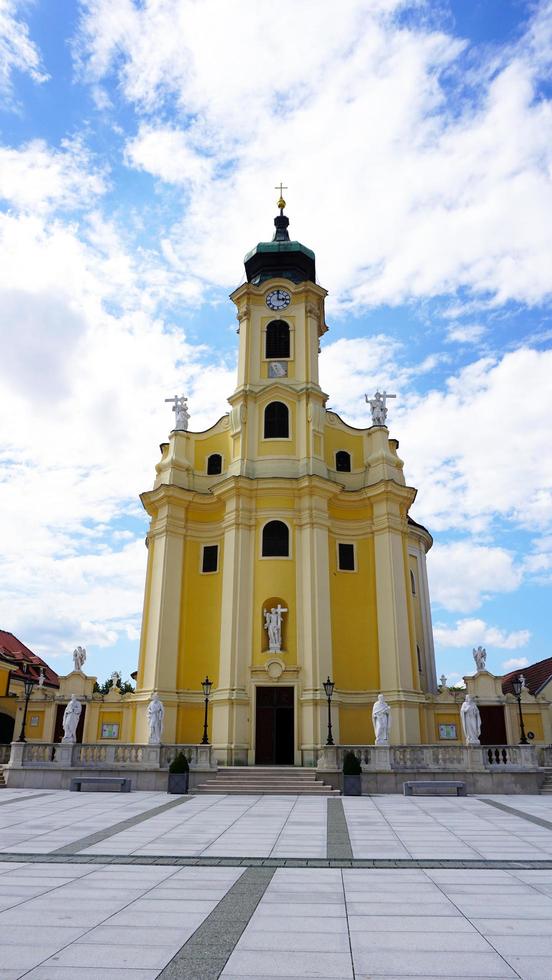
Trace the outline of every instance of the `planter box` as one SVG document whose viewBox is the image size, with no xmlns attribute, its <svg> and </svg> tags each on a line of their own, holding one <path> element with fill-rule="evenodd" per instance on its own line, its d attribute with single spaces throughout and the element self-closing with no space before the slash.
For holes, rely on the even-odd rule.
<svg viewBox="0 0 552 980">
<path fill-rule="evenodd" d="M 362 795 L 361 784 L 361 774 L 355 775 L 343 775 L 343 795 L 352 796 L 358 796 Z"/>
<path fill-rule="evenodd" d="M 189 772 L 181 773 L 168 773 L 168 793 L 173 794 L 188 794 L 189 777 Z"/>
</svg>

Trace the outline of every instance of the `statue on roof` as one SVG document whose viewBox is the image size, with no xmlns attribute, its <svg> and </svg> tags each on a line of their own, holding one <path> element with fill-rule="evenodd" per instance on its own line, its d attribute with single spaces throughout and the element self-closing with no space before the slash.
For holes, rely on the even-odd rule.
<svg viewBox="0 0 552 980">
<path fill-rule="evenodd" d="M 476 665 L 477 672 L 487 669 L 485 668 L 487 655 L 486 650 L 481 645 L 477 647 L 479 648 L 474 648 L 472 652 L 473 657 Z"/>
<path fill-rule="evenodd" d="M 388 413 L 388 410 L 386 405 L 387 399 L 396 398 L 396 394 L 389 394 L 384 389 L 383 393 L 378 390 L 372 399 L 365 393 L 365 402 L 370 405 L 373 426 L 385 426 Z"/>
<path fill-rule="evenodd" d="M 165 403 L 173 403 L 172 411 L 175 413 L 175 422 L 173 431 L 187 431 L 190 414 L 188 410 L 188 397 L 175 395 L 174 397 L 165 399 Z"/>
<path fill-rule="evenodd" d="M 74 671 L 82 671 L 82 668 L 86 660 L 86 651 L 84 647 L 79 646 L 73 651 Z"/>
</svg>

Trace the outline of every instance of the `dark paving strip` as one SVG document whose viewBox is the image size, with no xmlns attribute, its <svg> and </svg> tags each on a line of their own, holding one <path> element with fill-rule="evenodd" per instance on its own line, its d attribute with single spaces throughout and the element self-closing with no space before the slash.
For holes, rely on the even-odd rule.
<svg viewBox="0 0 552 980">
<path fill-rule="evenodd" d="M 0 800 L 0 806 L 27 801 L 28 800 L 34 800 L 43 797 L 53 795 L 53 792 L 46 792 L 44 793 L 39 793 L 27 796 L 16 797 L 6 800 Z"/>
<path fill-rule="evenodd" d="M 0 853 L 0 863 L 76 864 L 123 865 L 203 866 L 265 868 L 373 868 L 398 869 L 419 868 L 525 870 L 552 870 L 552 859 L 533 860 L 441 859 L 347 859 L 220 857 L 149 855 L 78 854 L 62 854 L 58 851 L 46 853 Z"/>
<path fill-rule="evenodd" d="M 217 980 L 265 892 L 274 874 L 274 869 L 254 867 L 247 870 L 227 893 L 187 942 L 161 972 L 158 976 L 158 980 L 181 980 L 188 977 L 194 980 Z"/>
<path fill-rule="evenodd" d="M 327 803 L 327 859 L 352 859 L 353 855 L 352 848 L 342 801 L 341 799 L 333 798 L 328 798 Z"/>
<path fill-rule="evenodd" d="M 532 823 L 547 829 L 552 830 L 552 822 L 535 816 L 501 803 L 483 797 L 479 797 L 480 801 L 512 815 L 514 815 Z"/>
<path fill-rule="evenodd" d="M 72 842 L 50 852 L 51 854 L 72 855 L 149 819 L 157 815 L 191 800 L 192 796 L 179 796 L 179 797 L 145 812 L 114 824 L 102 830 Z"/>
</svg>

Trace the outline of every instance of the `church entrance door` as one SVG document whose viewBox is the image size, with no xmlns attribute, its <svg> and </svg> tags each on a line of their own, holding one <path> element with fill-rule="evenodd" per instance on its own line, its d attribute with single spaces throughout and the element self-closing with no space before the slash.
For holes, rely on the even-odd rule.
<svg viewBox="0 0 552 980">
<path fill-rule="evenodd" d="M 256 687 L 256 740 L 255 761 L 256 765 L 294 765 L 294 687 Z"/>
</svg>

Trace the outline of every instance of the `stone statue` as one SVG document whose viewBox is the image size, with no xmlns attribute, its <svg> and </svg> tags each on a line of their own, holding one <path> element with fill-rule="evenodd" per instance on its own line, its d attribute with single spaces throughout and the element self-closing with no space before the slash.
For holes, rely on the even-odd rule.
<svg viewBox="0 0 552 980">
<path fill-rule="evenodd" d="M 372 718 L 375 734 L 375 745 L 389 745 L 389 740 L 391 724 L 391 711 L 390 707 L 387 703 L 383 694 L 379 694 L 377 701 L 373 704 Z"/>
<path fill-rule="evenodd" d="M 387 399 L 396 398 L 396 394 L 388 394 L 385 390 L 382 394 L 378 389 L 372 399 L 365 395 L 365 401 L 370 405 L 372 420 L 372 425 L 377 426 L 385 426 L 388 412 L 386 405 Z"/>
<path fill-rule="evenodd" d="M 175 413 L 175 419 L 174 430 L 181 431 L 187 431 L 190 415 L 188 411 L 188 397 L 175 395 L 173 398 L 165 399 L 165 402 L 173 403 L 172 411 Z"/>
<path fill-rule="evenodd" d="M 45 682 L 45 672 L 43 667 L 41 665 L 39 673 L 38 685 L 39 687 L 43 687 Z"/>
<path fill-rule="evenodd" d="M 62 741 L 72 743 L 76 742 L 76 734 L 79 721 L 82 710 L 82 706 L 75 694 L 71 694 L 71 699 L 67 705 L 62 720 L 64 735 Z"/>
<path fill-rule="evenodd" d="M 86 660 L 86 651 L 84 647 L 79 646 L 73 651 L 74 671 L 82 671 L 82 668 Z"/>
<path fill-rule="evenodd" d="M 287 608 L 283 608 L 279 603 L 276 607 L 272 607 L 269 611 L 265 609 L 263 611 L 265 619 L 264 629 L 267 630 L 269 643 L 269 652 L 280 652 L 282 640 L 282 627 L 283 613 L 289 612 Z"/>
<path fill-rule="evenodd" d="M 445 688 L 447 685 L 447 679 L 446 675 L 442 674 L 440 678 L 440 684 L 442 688 Z"/>
<path fill-rule="evenodd" d="M 110 676 L 110 678 L 112 682 L 112 687 L 117 689 L 120 685 L 121 680 L 121 676 L 119 672 L 118 671 L 114 671 Z"/>
<path fill-rule="evenodd" d="M 460 710 L 462 727 L 465 740 L 467 745 L 480 745 L 481 721 L 479 710 L 471 695 L 467 694 Z"/>
<path fill-rule="evenodd" d="M 149 730 L 149 744 L 160 744 L 162 735 L 164 716 L 164 706 L 155 691 L 148 706 L 147 715 Z"/>
<path fill-rule="evenodd" d="M 477 672 L 485 670 L 486 658 L 487 655 L 485 647 L 484 649 L 480 646 L 476 649 L 474 648 L 472 652 L 473 656 L 476 666 Z"/>
</svg>

